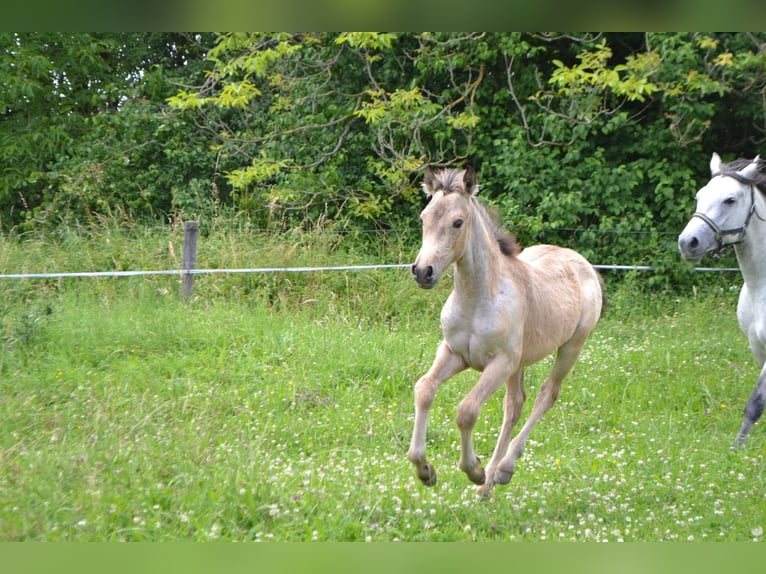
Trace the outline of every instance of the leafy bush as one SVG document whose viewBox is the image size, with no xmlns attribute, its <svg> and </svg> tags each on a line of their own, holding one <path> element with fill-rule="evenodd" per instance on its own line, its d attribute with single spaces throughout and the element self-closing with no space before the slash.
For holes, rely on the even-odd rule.
<svg viewBox="0 0 766 574">
<path fill-rule="evenodd" d="M 423 201 L 419 183 L 424 165 L 471 164 L 478 170 L 483 198 L 499 207 L 504 219 L 525 244 L 543 241 L 568 244 L 599 264 L 649 264 L 660 270 L 654 279 L 659 289 L 690 284 L 690 271 L 678 261 L 674 239 L 692 212 L 694 191 L 706 181 L 708 159 L 712 150 L 729 157 L 754 157 L 766 131 L 766 116 L 762 104 L 766 88 L 766 34 L 645 33 L 577 34 L 508 33 L 346 33 L 116 34 L 6 34 L 0 37 L 0 74 L 8 88 L 0 104 L 0 159 L 7 168 L 0 176 L 0 209 L 5 227 L 42 228 L 76 220 L 127 219 L 237 219 L 268 230 L 310 229 L 319 222 L 333 221 L 347 229 L 412 229 Z"/>
</svg>

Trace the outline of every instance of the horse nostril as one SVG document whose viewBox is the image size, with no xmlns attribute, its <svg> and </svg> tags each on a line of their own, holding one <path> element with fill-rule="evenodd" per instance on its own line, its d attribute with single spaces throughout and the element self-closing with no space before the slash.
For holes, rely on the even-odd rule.
<svg viewBox="0 0 766 574">
<path fill-rule="evenodd" d="M 413 264 L 411 268 L 412 276 L 421 286 L 426 286 L 434 282 L 434 267 L 430 265 L 425 267 Z"/>
<path fill-rule="evenodd" d="M 697 248 L 699 244 L 699 240 L 695 237 L 690 241 L 690 245 L 692 249 Z"/>
</svg>

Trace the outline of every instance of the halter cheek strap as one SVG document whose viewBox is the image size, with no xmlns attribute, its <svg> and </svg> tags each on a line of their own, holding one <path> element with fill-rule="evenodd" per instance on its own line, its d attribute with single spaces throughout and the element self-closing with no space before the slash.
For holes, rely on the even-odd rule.
<svg viewBox="0 0 766 574">
<path fill-rule="evenodd" d="M 756 210 L 754 194 L 754 185 L 750 182 L 745 182 L 750 184 L 750 193 L 751 207 L 743 225 L 737 228 L 722 229 L 710 218 L 706 214 L 699 212 L 695 212 L 691 217 L 700 219 L 704 222 L 713 230 L 715 239 L 718 245 L 716 255 L 720 254 L 724 250 L 726 246 L 738 244 L 743 241 L 751 219 Z M 736 240 L 725 242 L 724 240 L 725 236 L 736 235 Z M 723 174 L 717 173 L 712 176 L 715 177 Z M 725 174 L 738 179 L 733 174 Z"/>
<path fill-rule="evenodd" d="M 732 245 L 742 242 L 749 225 L 752 216 L 755 211 L 755 204 L 753 203 L 743 226 L 735 228 L 722 229 L 711 219 L 703 213 L 699 212 L 695 212 L 692 217 L 701 219 L 703 221 L 712 229 L 715 235 L 715 239 L 722 245 Z M 723 242 L 724 236 L 737 235 L 737 239 L 733 241 Z"/>
</svg>

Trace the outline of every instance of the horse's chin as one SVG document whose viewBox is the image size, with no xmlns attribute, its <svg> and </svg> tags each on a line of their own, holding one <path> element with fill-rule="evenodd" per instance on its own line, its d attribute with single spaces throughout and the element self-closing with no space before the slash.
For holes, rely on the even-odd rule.
<svg viewBox="0 0 766 574">
<path fill-rule="evenodd" d="M 438 278 L 429 281 L 425 281 L 421 282 L 416 279 L 416 281 L 418 285 L 421 289 L 429 290 L 434 288 L 438 282 Z"/>
<path fill-rule="evenodd" d="M 695 264 L 700 262 L 705 254 L 703 253 L 699 254 L 695 253 L 685 253 L 681 252 L 682 257 L 686 262 Z"/>
</svg>

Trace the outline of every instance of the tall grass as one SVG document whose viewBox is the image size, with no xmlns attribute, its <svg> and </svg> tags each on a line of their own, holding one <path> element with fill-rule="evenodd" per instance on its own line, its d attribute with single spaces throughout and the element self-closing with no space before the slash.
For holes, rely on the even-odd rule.
<svg viewBox="0 0 766 574">
<path fill-rule="evenodd" d="M 457 403 L 476 380 L 476 373 L 463 373 L 439 389 L 426 442 L 440 482 L 429 490 L 418 482 L 406 457 L 412 422 L 412 384 L 429 366 L 439 339 L 438 312 L 450 288 L 449 279 L 432 292 L 418 290 L 402 269 L 380 271 L 197 277 L 193 300 L 181 301 L 175 276 L 0 282 L 0 538 L 10 540 L 762 540 L 764 527 L 766 435 L 758 424 L 743 451 L 729 450 L 757 372 L 734 316 L 736 289 L 699 287 L 697 296 L 643 294 L 639 275 L 623 283 L 610 276 L 610 308 L 566 382 L 558 403 L 535 429 L 512 482 L 482 501 L 456 466 L 460 439 L 453 419 Z M 177 267 L 181 237 L 179 230 L 141 232 L 106 229 L 92 234 L 72 229 L 55 238 L 7 238 L 0 242 L 0 272 Z M 408 262 L 417 246 L 394 240 L 379 242 L 324 233 L 267 236 L 246 230 L 213 230 L 200 242 L 199 267 L 229 267 Z M 503 409 L 500 394 L 486 404 L 476 430 L 476 449 L 485 461 L 491 454 Z M 525 416 L 550 364 L 548 359 L 528 370 Z"/>
</svg>

